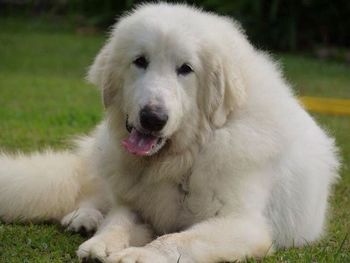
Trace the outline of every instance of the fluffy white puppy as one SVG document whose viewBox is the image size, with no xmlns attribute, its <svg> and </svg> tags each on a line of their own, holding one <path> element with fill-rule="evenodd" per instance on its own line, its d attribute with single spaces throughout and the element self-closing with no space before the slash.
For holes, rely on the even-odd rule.
<svg viewBox="0 0 350 263">
<path fill-rule="evenodd" d="M 6 221 L 20 220 L 24 221 L 59 220 L 71 230 L 84 228 L 88 231 L 98 227 L 96 235 L 81 245 L 77 253 L 80 258 L 93 258 L 108 262 L 212 262 L 241 260 L 248 256 L 259 257 L 266 256 L 274 248 L 305 245 L 319 238 L 324 230 L 329 191 L 337 176 L 338 161 L 334 142 L 301 107 L 275 64 L 269 57 L 252 46 L 238 25 L 230 19 L 201 11 L 184 5 L 152 4 L 141 6 L 125 16 L 115 25 L 110 38 L 97 57 L 88 74 L 88 79 L 101 89 L 107 116 L 92 135 L 79 141 L 76 151 L 56 153 L 50 151 L 29 156 L 8 156 L 4 154 L 0 157 L 0 217 Z"/>
</svg>

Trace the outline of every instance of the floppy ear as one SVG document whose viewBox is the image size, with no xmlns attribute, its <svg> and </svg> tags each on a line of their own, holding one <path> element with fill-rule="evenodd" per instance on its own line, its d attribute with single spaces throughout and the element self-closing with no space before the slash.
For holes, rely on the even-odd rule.
<svg viewBox="0 0 350 263">
<path fill-rule="evenodd" d="M 113 77 L 116 78 L 115 73 L 111 70 L 113 69 L 111 57 L 112 57 L 112 44 L 110 40 L 101 50 L 90 67 L 87 76 L 87 80 L 101 89 L 103 102 L 106 109 L 111 105 L 116 94 L 116 87 L 112 87 L 117 83 L 113 81 Z"/>
<path fill-rule="evenodd" d="M 224 58 L 222 59 L 213 59 L 208 63 L 212 65 L 208 69 L 211 71 L 206 82 L 209 90 L 206 95 L 207 115 L 208 118 L 213 125 L 218 128 L 222 127 L 226 123 L 228 115 L 233 111 L 238 108 L 244 103 L 246 95 L 245 87 L 243 82 L 242 75 L 239 68 L 234 66 L 233 62 L 228 58 Z"/>
</svg>

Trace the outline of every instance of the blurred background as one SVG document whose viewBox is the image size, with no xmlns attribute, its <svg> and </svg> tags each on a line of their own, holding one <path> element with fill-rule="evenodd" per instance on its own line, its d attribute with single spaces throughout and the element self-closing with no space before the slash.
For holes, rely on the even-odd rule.
<svg viewBox="0 0 350 263">
<path fill-rule="evenodd" d="M 231 16 L 241 22 L 251 40 L 261 48 L 288 51 L 308 51 L 321 58 L 333 58 L 350 62 L 350 1 L 344 0 L 267 0 L 191 0 L 186 2 L 218 13 Z M 65 18 L 64 20 L 76 26 L 78 30 L 85 30 L 89 31 L 104 30 L 110 26 L 120 14 L 136 5 L 148 1 L 132 0 L 0 0 L 0 15 L 5 16 L 44 16 L 49 19 Z"/>
</svg>

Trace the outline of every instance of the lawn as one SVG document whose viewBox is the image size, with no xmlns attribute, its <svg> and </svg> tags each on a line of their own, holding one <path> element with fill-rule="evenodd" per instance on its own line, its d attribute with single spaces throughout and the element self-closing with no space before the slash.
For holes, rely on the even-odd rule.
<svg viewBox="0 0 350 263">
<path fill-rule="evenodd" d="M 59 149 L 69 146 L 69 138 L 75 135 L 89 132 L 100 120 L 103 110 L 97 90 L 84 81 L 84 75 L 88 66 L 103 43 L 105 36 L 101 34 L 86 35 L 78 34 L 68 24 L 61 21 L 52 22 L 45 20 L 31 21 L 24 19 L 10 19 L 0 18 L 0 149 L 12 152 L 19 150 L 27 152 L 48 147 Z M 313 115 L 336 138 L 343 158 L 342 177 L 332 197 L 328 233 L 321 242 L 301 249 L 292 249 L 277 252 L 274 256 L 265 258 L 262 262 L 350 262 L 350 179 L 350 116 Z M 84 238 L 76 234 L 67 233 L 58 226 L 47 224 L 36 225 L 0 224 L 0 262 L 77 262 L 75 251 Z M 324 62 L 301 56 L 279 54 L 274 57 L 281 62 L 287 78 L 293 85 L 298 95 L 346 98 L 350 99 L 350 67 L 334 62 Z"/>
</svg>

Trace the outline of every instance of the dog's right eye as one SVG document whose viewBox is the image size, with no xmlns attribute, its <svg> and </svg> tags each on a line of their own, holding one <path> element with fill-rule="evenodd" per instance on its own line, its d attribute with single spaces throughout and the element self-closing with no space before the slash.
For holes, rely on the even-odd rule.
<svg viewBox="0 0 350 263">
<path fill-rule="evenodd" d="M 177 69 L 177 73 L 178 75 L 182 75 L 184 76 L 189 74 L 193 72 L 193 68 L 187 63 L 184 63 L 182 66 Z"/>
<path fill-rule="evenodd" d="M 143 56 L 139 56 L 141 57 L 136 58 L 133 62 L 134 65 L 139 68 L 146 69 L 149 63 L 145 57 Z"/>
</svg>

